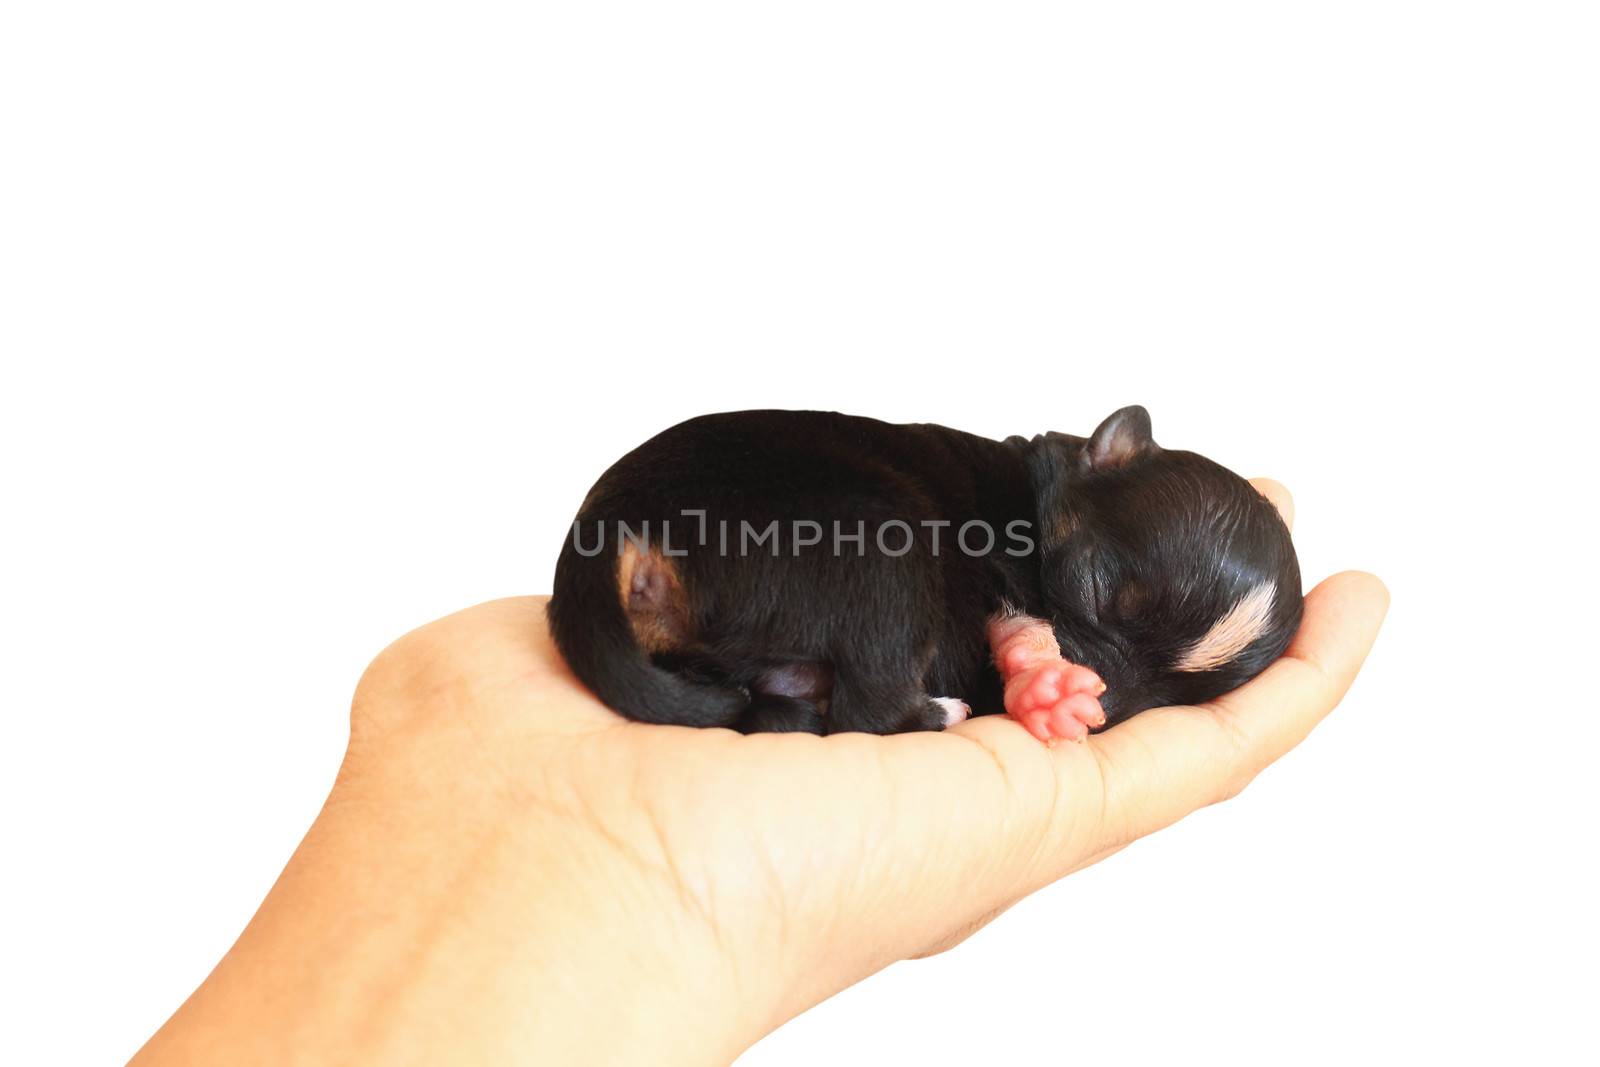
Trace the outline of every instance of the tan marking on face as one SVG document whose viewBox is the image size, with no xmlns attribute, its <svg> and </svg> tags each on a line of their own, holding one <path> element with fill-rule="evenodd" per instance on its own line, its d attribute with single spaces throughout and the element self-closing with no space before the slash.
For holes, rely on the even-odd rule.
<svg viewBox="0 0 1600 1067">
<path fill-rule="evenodd" d="M 647 652 L 656 653 L 682 648 L 689 636 L 687 597 L 676 569 L 670 561 L 654 550 L 642 550 L 631 541 L 623 547 L 618 569 L 618 586 L 621 603 L 638 642 Z"/>
<path fill-rule="evenodd" d="M 1269 622 L 1276 589 L 1275 582 L 1267 581 L 1254 588 L 1211 627 L 1209 631 L 1185 652 L 1173 668 L 1179 671 L 1205 671 L 1220 667 L 1240 654 L 1264 632 Z"/>
</svg>

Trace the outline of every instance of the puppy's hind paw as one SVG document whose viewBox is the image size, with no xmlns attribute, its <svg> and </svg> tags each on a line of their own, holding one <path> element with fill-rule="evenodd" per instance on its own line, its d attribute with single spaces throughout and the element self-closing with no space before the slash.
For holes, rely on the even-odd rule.
<svg viewBox="0 0 1600 1067">
<path fill-rule="evenodd" d="M 963 701 L 957 698 L 947 697 L 932 697 L 931 701 L 942 709 L 944 716 L 943 726 L 949 727 L 965 720 L 970 714 L 970 707 Z"/>
</svg>

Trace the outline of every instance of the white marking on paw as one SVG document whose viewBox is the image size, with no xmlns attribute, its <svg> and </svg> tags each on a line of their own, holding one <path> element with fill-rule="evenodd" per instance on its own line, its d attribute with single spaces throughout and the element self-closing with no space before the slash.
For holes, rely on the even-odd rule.
<svg viewBox="0 0 1600 1067">
<path fill-rule="evenodd" d="M 1275 582 L 1269 580 L 1255 587 L 1214 624 L 1211 629 L 1180 657 L 1173 669 L 1180 671 L 1206 671 L 1221 666 L 1241 653 L 1263 633 L 1269 621 L 1276 590 Z"/>
<path fill-rule="evenodd" d="M 957 698 L 945 697 L 935 697 L 931 700 L 944 710 L 944 725 L 948 727 L 965 720 L 970 714 L 970 708 L 966 703 Z"/>
</svg>

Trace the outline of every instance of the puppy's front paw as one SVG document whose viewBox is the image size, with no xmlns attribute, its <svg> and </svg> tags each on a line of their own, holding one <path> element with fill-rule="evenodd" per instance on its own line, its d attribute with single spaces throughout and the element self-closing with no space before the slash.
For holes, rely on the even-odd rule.
<svg viewBox="0 0 1600 1067">
<path fill-rule="evenodd" d="M 1005 687 L 1004 702 L 1007 712 L 1041 741 L 1049 742 L 1060 738 L 1082 741 L 1091 729 L 1104 725 L 1106 717 L 1098 699 L 1107 687 L 1097 674 L 1088 668 L 1062 659 L 1053 659 L 1010 675 Z"/>
</svg>

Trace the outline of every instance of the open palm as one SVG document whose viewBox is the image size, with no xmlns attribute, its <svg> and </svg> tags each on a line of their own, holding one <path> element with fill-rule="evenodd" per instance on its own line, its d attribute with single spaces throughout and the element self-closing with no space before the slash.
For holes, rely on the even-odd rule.
<svg viewBox="0 0 1600 1067">
<path fill-rule="evenodd" d="M 1151 709 L 1082 743 L 1045 747 L 1005 716 L 977 718 L 940 733 L 877 735 L 742 734 L 627 722 L 594 699 L 568 672 L 548 636 L 540 597 L 496 601 L 447 617 L 400 640 L 373 663 L 357 693 L 349 756 L 337 790 L 426 815 L 446 795 L 458 834 L 504 835 L 463 815 L 459 792 L 512 799 L 519 814 L 511 852 L 532 881 L 573 887 L 574 906 L 614 939 L 585 934 L 572 953 L 622 952 L 627 964 L 680 989 L 685 1015 L 708 997 L 738 1018 L 744 1042 L 896 959 L 946 948 L 1028 893 L 1245 786 L 1257 772 L 1301 740 L 1342 697 L 1376 636 L 1388 599 L 1378 579 L 1354 571 L 1326 580 L 1307 597 L 1305 623 L 1287 654 L 1252 683 L 1206 706 Z M 1259 485 L 1289 512 L 1281 486 Z M 484 807 L 485 819 L 505 817 L 497 804 Z"/>
</svg>

